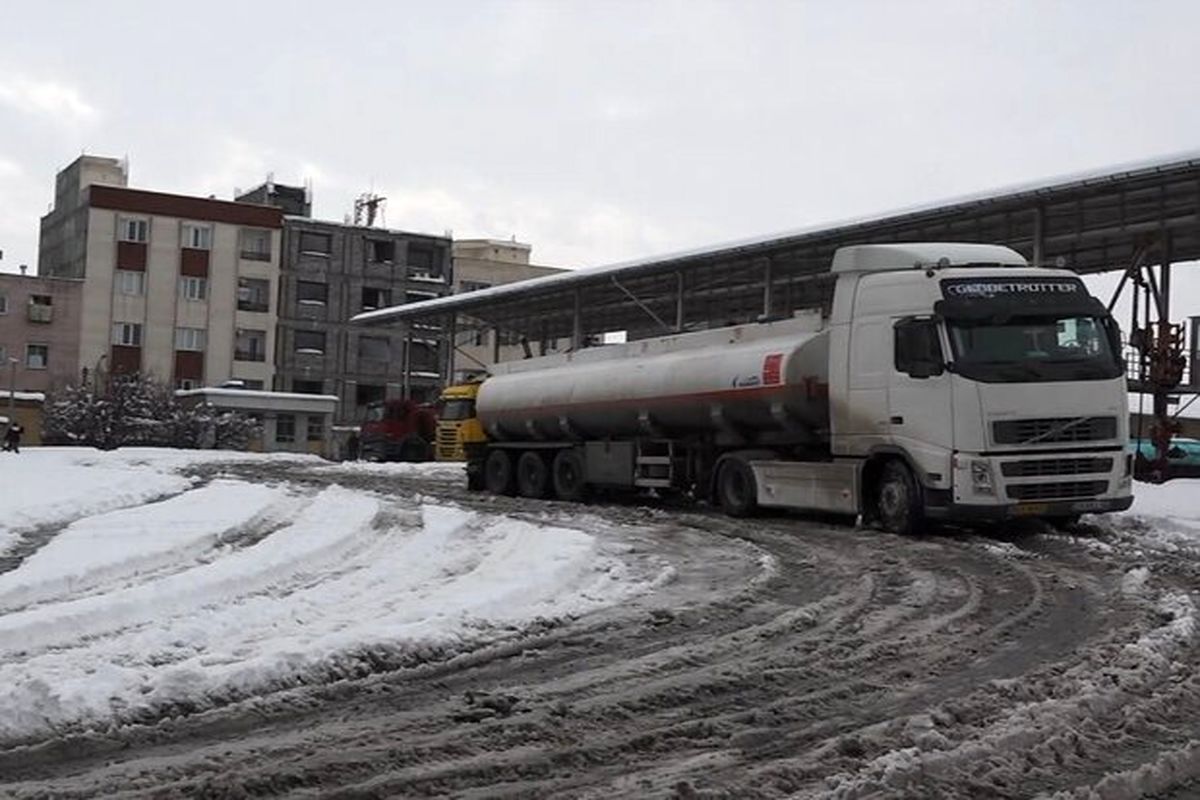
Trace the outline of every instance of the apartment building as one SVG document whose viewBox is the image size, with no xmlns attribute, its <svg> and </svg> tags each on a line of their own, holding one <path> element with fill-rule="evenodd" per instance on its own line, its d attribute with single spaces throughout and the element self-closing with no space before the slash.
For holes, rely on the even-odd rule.
<svg viewBox="0 0 1200 800">
<path fill-rule="evenodd" d="M 531 245 L 514 241 L 486 239 L 464 239 L 453 241 L 455 293 L 485 289 L 492 286 L 527 280 L 565 271 L 559 268 L 531 265 Z M 527 350 L 532 356 L 558 351 L 560 343 L 556 340 L 525 342 L 514 332 L 485 328 L 465 316 L 457 320 L 452 373 L 454 382 L 464 382 L 484 377 L 490 364 L 525 357 Z"/>
<path fill-rule="evenodd" d="M 282 211 L 270 206 L 140 190 L 127 187 L 127 166 L 113 159 L 83 156 L 57 174 L 54 209 L 42 219 L 38 271 L 40 276 L 82 279 L 76 372 L 86 369 L 112 373 L 144 372 L 184 390 L 239 379 L 246 388 L 270 388 L 274 382 L 274 353 L 283 222 Z"/>
<path fill-rule="evenodd" d="M 445 380 L 449 361 L 448 332 L 436 326 L 408 329 L 355 325 L 348 320 L 360 312 L 446 295 L 452 290 L 451 240 L 409 232 L 323 221 L 289 214 L 284 217 L 274 389 L 287 392 L 334 395 L 340 398 L 334 421 L 341 423 L 362 421 L 369 403 L 406 396 L 423 403 L 436 399 Z M 296 211 L 302 189 L 270 183 L 238 196 L 242 199 L 265 200 Z"/>
<path fill-rule="evenodd" d="M 0 273 L 0 387 L 25 392 L 46 392 L 59 388 L 78 377 L 80 316 L 83 281 L 76 279 L 33 276 L 25 274 Z"/>
</svg>

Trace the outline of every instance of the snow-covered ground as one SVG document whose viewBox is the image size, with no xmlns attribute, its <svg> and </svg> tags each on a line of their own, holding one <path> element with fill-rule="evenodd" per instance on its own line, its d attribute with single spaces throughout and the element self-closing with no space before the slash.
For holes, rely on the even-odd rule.
<svg viewBox="0 0 1200 800">
<path fill-rule="evenodd" d="M 398 662 L 489 640 L 537 620 L 575 616 L 653 589 L 662 578 L 653 564 L 631 562 L 624 547 L 587 531 L 484 514 L 407 498 L 390 498 L 335 486 L 320 491 L 295 485 L 262 485 L 221 477 L 206 481 L 179 473 L 188 466 L 219 460 L 297 460 L 310 469 L 320 462 L 303 457 L 141 449 L 103 453 L 80 449 L 32 449 L 0 459 L 0 557 L 16 566 L 0 574 L 0 741 L 16 741 L 59 731 L 124 721 L 176 708 L 201 709 L 306 681 L 336 678 L 383 658 Z M 432 479 L 457 480 L 462 467 L 365 465 L 350 469 L 419 472 Z"/>
</svg>

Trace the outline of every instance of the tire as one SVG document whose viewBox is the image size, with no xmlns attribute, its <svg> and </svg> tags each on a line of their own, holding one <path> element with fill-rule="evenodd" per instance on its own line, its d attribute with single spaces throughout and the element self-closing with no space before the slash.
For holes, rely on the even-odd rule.
<svg viewBox="0 0 1200 800">
<path fill-rule="evenodd" d="M 1049 524 L 1058 531 L 1070 531 L 1079 525 L 1082 514 L 1071 514 L 1071 515 L 1052 517 L 1048 519 Z"/>
<path fill-rule="evenodd" d="M 401 442 L 398 460 L 402 462 L 423 462 L 428 460 L 429 454 L 429 447 L 427 442 L 420 438 L 415 436 L 410 436 Z"/>
<path fill-rule="evenodd" d="M 726 514 L 733 517 L 748 517 L 757 510 L 757 487 L 753 472 L 747 463 L 737 458 L 730 458 L 723 462 L 718 472 L 716 492 L 719 505 Z"/>
<path fill-rule="evenodd" d="M 515 478 L 512 460 L 508 452 L 504 450 L 497 449 L 491 451 L 487 457 L 484 467 L 484 487 L 491 493 L 499 495 L 512 495 L 515 491 Z"/>
<path fill-rule="evenodd" d="M 555 495 L 561 500 L 573 502 L 580 502 L 586 499 L 587 491 L 585 462 L 579 451 L 574 449 L 566 449 L 558 452 L 554 457 L 551 468 L 551 476 Z"/>
<path fill-rule="evenodd" d="M 538 451 L 526 451 L 521 454 L 517 462 L 516 471 L 516 480 L 518 492 L 521 496 L 533 499 L 543 499 L 548 495 L 550 487 L 550 471 L 545 458 Z"/>
<path fill-rule="evenodd" d="M 890 460 L 883 467 L 878 480 L 874 497 L 875 510 L 880 527 L 888 532 L 904 536 L 920 532 L 923 528 L 924 518 L 922 497 L 913 475 L 905 464 L 897 460 Z"/>
<path fill-rule="evenodd" d="M 466 468 L 467 478 L 467 487 L 469 491 L 481 491 L 485 489 L 484 472 L 483 464 L 473 465 L 469 463 Z"/>
</svg>

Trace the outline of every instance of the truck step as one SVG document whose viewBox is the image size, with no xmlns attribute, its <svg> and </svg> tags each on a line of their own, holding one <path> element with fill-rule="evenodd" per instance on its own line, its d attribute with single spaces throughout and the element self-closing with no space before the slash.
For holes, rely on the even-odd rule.
<svg viewBox="0 0 1200 800">
<path fill-rule="evenodd" d="M 640 466 L 645 465 L 670 465 L 672 461 L 671 456 L 638 456 L 636 459 L 636 464 Z"/>
<path fill-rule="evenodd" d="M 669 479 L 647 478 L 637 478 L 633 481 L 635 486 L 649 488 L 669 488 L 673 485 Z"/>
</svg>

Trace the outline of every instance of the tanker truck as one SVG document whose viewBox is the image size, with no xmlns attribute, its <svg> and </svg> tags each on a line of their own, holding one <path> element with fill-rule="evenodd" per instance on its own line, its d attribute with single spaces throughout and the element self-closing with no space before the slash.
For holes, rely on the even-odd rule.
<svg viewBox="0 0 1200 800">
<path fill-rule="evenodd" d="M 833 296 L 824 309 L 798 312 L 789 318 L 651 338 L 496 365 L 476 391 L 477 433 L 464 441 L 469 487 L 500 494 L 579 501 L 596 491 L 666 490 L 713 503 L 732 516 L 744 516 L 762 507 L 861 516 L 865 522 L 896 533 L 917 532 L 929 519 L 962 522 L 1034 517 L 1065 524 L 1084 514 L 1124 510 L 1132 504 L 1127 397 L 1117 324 L 1071 271 L 1032 267 L 1014 250 L 999 246 L 955 243 L 844 246 L 833 255 Z"/>
</svg>

